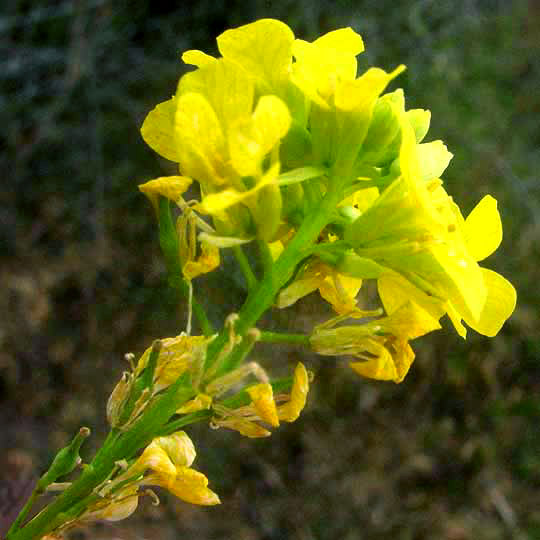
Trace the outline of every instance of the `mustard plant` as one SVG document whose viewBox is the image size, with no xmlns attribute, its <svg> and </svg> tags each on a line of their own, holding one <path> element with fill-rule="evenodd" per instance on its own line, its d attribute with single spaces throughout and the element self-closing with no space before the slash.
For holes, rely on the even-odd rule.
<svg viewBox="0 0 540 540">
<path fill-rule="evenodd" d="M 295 422 L 305 405 L 312 374 L 299 362 L 288 378 L 276 379 L 250 355 L 257 342 L 289 343 L 321 355 L 348 356 L 351 369 L 360 376 L 399 383 L 404 379 L 415 357 L 409 342 L 441 327 L 439 320 L 447 314 L 460 337 L 466 338 L 467 326 L 484 335 L 495 336 L 515 308 L 516 292 L 504 277 L 479 265 L 501 244 L 502 228 L 496 200 L 487 194 L 466 218 L 443 186 L 441 176 L 453 156 L 441 141 L 423 142 L 430 125 L 430 111 L 406 108 L 403 90 L 386 91 L 388 86 L 406 67 L 399 65 L 389 72 L 374 66 L 358 76 L 356 58 L 365 48 L 361 37 L 349 27 L 332 31 L 311 42 L 295 38 L 291 29 L 279 20 L 265 19 L 225 32 L 218 37 L 219 59 L 197 50 L 186 51 L 181 59 L 195 68 L 182 77 L 173 96 L 150 111 L 141 128 L 142 137 L 155 152 L 178 165 L 178 175 L 157 178 L 138 186 L 153 207 L 170 285 L 184 293 L 189 312 L 187 328 L 176 336 L 156 340 L 138 359 L 128 354 L 131 369 L 122 375 L 106 404 L 110 432 L 99 451 L 71 482 L 56 482 L 80 465 L 79 450 L 89 430 L 83 427 L 70 444 L 59 452 L 8 533 L 8 540 L 25 540 L 59 536 L 77 526 L 99 520 L 117 521 L 132 515 L 144 494 L 158 502 L 152 487 L 161 487 L 190 504 L 213 505 L 221 502 L 205 475 L 192 467 L 197 452 L 184 427 L 201 422 L 215 429 L 231 429 L 246 437 L 269 437 L 282 422 Z M 197 297 L 195 285 L 199 275 L 219 270 L 222 251 L 231 250 L 244 277 L 248 293 L 245 302 L 215 331 Z M 283 310 L 315 291 L 331 306 L 336 316 L 298 334 L 270 332 L 257 326 L 260 317 L 273 306 Z M 360 292 L 366 280 L 375 281 L 381 305 L 375 309 L 363 309 Z M 60 493 L 32 519 L 27 520 L 36 497 L 55 490 Z M 253 267 L 242 246 L 252 244 L 259 260 Z M 191 335 L 193 313 L 203 334 Z"/>
</svg>

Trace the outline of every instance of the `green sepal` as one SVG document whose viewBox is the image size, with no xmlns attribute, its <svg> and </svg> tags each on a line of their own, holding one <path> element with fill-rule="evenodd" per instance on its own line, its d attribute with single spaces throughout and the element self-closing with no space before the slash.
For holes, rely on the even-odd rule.
<svg viewBox="0 0 540 540">
<path fill-rule="evenodd" d="M 82 427 L 72 440 L 70 444 L 60 450 L 56 455 L 51 465 L 46 473 L 39 480 L 36 487 L 37 492 L 41 493 L 45 491 L 48 486 L 53 483 L 59 478 L 72 472 L 81 461 L 79 454 L 80 448 L 83 442 L 90 434 L 90 430 L 86 427 Z"/>
<path fill-rule="evenodd" d="M 376 279 L 386 272 L 386 269 L 371 259 L 359 256 L 352 250 L 347 250 L 334 266 L 338 271 L 338 272 L 347 276 L 362 279 Z"/>
<path fill-rule="evenodd" d="M 280 147 L 280 161 L 285 168 L 292 169 L 300 167 L 310 161 L 310 157 L 312 152 L 312 145 L 311 136 L 307 129 L 293 121 L 286 136 L 282 139 Z"/>
<path fill-rule="evenodd" d="M 159 243 L 170 275 L 181 275 L 182 271 L 179 253 L 179 243 L 175 225 L 171 213 L 169 200 L 160 196 L 159 205 Z"/>
<path fill-rule="evenodd" d="M 265 241 L 272 241 L 281 221 L 282 203 L 282 199 L 280 190 L 278 186 L 273 183 L 262 188 L 257 195 L 257 202 L 256 209 L 252 209 L 252 215 L 256 225 L 257 231 L 257 237 Z"/>
<path fill-rule="evenodd" d="M 419 143 L 423 140 L 429 129 L 430 124 L 431 114 L 429 110 L 419 109 L 413 109 L 406 112 L 407 117 L 414 130 L 416 142 Z"/>
<path fill-rule="evenodd" d="M 315 178 L 323 176 L 328 172 L 324 167 L 316 167 L 308 166 L 306 167 L 299 167 L 282 174 L 277 178 L 277 184 L 281 186 L 285 186 L 300 183 Z"/>
<path fill-rule="evenodd" d="M 142 372 L 140 377 L 142 384 L 143 388 L 148 388 L 152 391 L 154 375 L 162 344 L 161 340 L 155 340 L 153 343 L 149 358 L 147 364 Z"/>
<path fill-rule="evenodd" d="M 377 103 L 374 110 L 371 122 L 358 159 L 362 163 L 375 165 L 382 164 L 388 161 L 389 146 L 399 133 L 400 126 L 396 108 L 392 106 L 388 99 L 380 98 Z"/>
</svg>

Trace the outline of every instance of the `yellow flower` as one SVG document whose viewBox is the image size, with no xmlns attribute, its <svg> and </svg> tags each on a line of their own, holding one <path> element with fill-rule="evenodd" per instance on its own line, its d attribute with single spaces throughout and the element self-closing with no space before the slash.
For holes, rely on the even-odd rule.
<svg viewBox="0 0 540 540">
<path fill-rule="evenodd" d="M 392 313 L 411 298 L 438 319 L 447 312 L 459 334 L 466 338 L 466 330 L 461 322 L 463 318 L 467 325 L 480 333 L 489 337 L 495 336 L 512 313 L 516 304 L 516 292 L 513 286 L 502 276 L 488 269 L 479 267 L 486 291 L 485 301 L 477 318 L 462 314 L 452 301 L 434 298 L 400 276 L 395 274 L 387 274 L 379 278 L 378 285 L 379 294 L 387 312 Z M 464 221 L 459 210 L 455 207 L 457 223 L 463 232 L 466 247 L 471 257 L 476 261 L 482 261 L 496 250 L 502 239 L 502 228 L 496 200 L 487 194 L 477 205 Z"/>
<path fill-rule="evenodd" d="M 113 521 L 119 521 L 128 517 L 137 509 L 139 496 L 138 490 L 139 486 L 135 484 L 118 489 L 113 496 L 106 498 L 80 516 L 79 522 L 91 522 L 100 520 Z"/>
<path fill-rule="evenodd" d="M 145 475 L 136 481 L 137 485 L 152 485 L 164 487 L 180 499 L 193 504 L 204 505 L 212 505 L 219 504 L 219 497 L 207 487 L 209 481 L 203 474 L 191 468 L 196 455 L 195 449 L 191 440 L 182 430 L 169 436 L 155 438 L 130 468 L 125 471 L 117 481 Z"/>
<path fill-rule="evenodd" d="M 358 373 L 364 376 L 381 380 L 391 380 L 395 382 L 401 382 L 407 373 L 414 358 L 414 353 L 409 345 L 409 341 L 432 331 L 440 328 L 439 322 L 426 311 L 412 302 L 407 302 L 390 315 L 364 324 L 352 326 L 343 326 L 332 329 L 333 321 L 317 327 L 310 338 L 311 345 L 315 352 L 324 355 L 351 355 L 364 360 L 360 362 L 351 362 L 350 366 Z"/>
<path fill-rule="evenodd" d="M 413 128 L 405 115 L 401 113 L 401 146 L 399 160 L 401 175 L 388 186 L 375 201 L 346 231 L 345 238 L 355 249 L 358 255 L 375 260 L 379 264 L 395 271 L 429 295 L 445 303 L 450 302 L 461 316 L 469 320 L 477 320 L 486 302 L 486 288 L 483 274 L 468 248 L 459 215 L 459 210 L 443 188 L 439 179 L 429 179 L 435 172 L 439 173 L 448 164 L 449 154 L 439 145 L 417 145 Z M 421 167 L 418 151 L 420 147 L 429 147 Z M 426 158 L 428 152 L 432 160 Z"/>
<path fill-rule="evenodd" d="M 274 396 L 271 385 L 267 383 L 261 383 L 245 389 L 252 400 L 250 404 L 231 409 L 219 404 L 214 404 L 213 408 L 217 415 L 212 420 L 212 426 L 217 427 L 223 427 L 237 431 L 241 434 L 250 438 L 268 437 L 272 433 L 257 423 L 262 421 L 273 427 L 279 426 L 279 421 L 292 422 L 296 420 L 305 406 L 309 385 L 309 377 L 306 369 L 302 363 L 298 363 L 295 370 L 290 394 Z M 276 402 L 281 403 L 276 406 Z"/>
<path fill-rule="evenodd" d="M 273 185 L 279 173 L 279 156 L 276 150 L 281 140 L 289 130 L 291 119 L 287 105 L 276 95 L 264 95 L 256 99 L 254 93 L 254 80 L 237 62 L 226 57 L 210 61 L 203 61 L 197 71 L 186 74 L 180 81 L 177 93 L 173 99 L 156 107 L 147 117 L 141 130 L 144 139 L 154 150 L 179 163 L 181 173 L 200 182 L 202 202 L 198 210 L 213 215 L 219 234 L 246 237 L 252 226 L 248 218 L 249 214 L 260 232 L 259 236 L 270 239 L 279 224 L 281 212 L 281 198 L 279 188 Z M 188 58 L 200 58 L 198 54 L 190 54 Z M 270 155 L 270 164 L 265 163 Z"/>
</svg>

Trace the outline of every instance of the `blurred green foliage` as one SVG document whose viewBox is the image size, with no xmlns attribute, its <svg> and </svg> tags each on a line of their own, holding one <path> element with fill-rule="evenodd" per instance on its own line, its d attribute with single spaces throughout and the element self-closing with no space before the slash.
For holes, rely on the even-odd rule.
<svg viewBox="0 0 540 540">
<path fill-rule="evenodd" d="M 215 54 L 215 37 L 225 29 L 268 16 L 285 20 L 299 37 L 308 39 L 348 24 L 363 35 L 367 48 L 359 63 L 391 69 L 403 62 L 409 68 L 392 87 L 403 86 L 410 107 L 428 108 L 433 112 L 429 140 L 443 139 L 455 156 L 445 175 L 448 190 L 467 212 L 487 192 L 498 198 L 506 236 L 490 266 L 510 278 L 518 290 L 518 309 L 496 340 L 471 334 L 465 343 L 449 328 L 416 344 L 417 359 L 407 380 L 399 386 L 360 380 L 344 366 L 285 348 L 262 348 L 258 359 L 283 367 L 300 357 L 318 373 L 307 412 L 298 423 L 282 428 L 268 440 L 252 441 L 199 425 L 191 432 L 199 450 L 198 463 L 224 501 L 220 508 L 200 509 L 170 500 L 157 509 L 143 503 L 144 510 L 124 523 L 84 533 L 85 537 L 120 537 L 280 539 L 426 539 L 475 540 L 540 538 L 540 327 L 539 323 L 540 275 L 540 7 L 532 0 L 488 0 L 232 1 L 166 2 L 95 0 L 8 0 L 0 15 L 0 169 L 0 273 L 2 280 L 0 335 L 0 436 L 5 455 L 25 455 L 33 460 L 36 474 L 82 423 L 94 427 L 94 449 L 105 432 L 104 413 L 106 398 L 123 369 L 123 352 L 143 350 L 154 338 L 177 334 L 185 325 L 185 306 L 167 289 L 151 211 L 136 185 L 174 169 L 145 146 L 138 131 L 146 112 L 173 93 L 183 69 L 180 52 L 196 47 Z M 199 286 L 217 324 L 244 296 L 242 281 L 227 258 L 224 273 L 201 280 Z M 266 327 L 299 328 L 321 318 L 318 300 L 308 297 L 290 314 L 275 312 L 265 320 Z"/>
</svg>

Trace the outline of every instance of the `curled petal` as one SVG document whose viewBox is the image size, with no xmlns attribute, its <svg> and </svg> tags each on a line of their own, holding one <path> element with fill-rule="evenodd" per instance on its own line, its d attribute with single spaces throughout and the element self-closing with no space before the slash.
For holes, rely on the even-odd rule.
<svg viewBox="0 0 540 540">
<path fill-rule="evenodd" d="M 391 380 L 397 383 L 401 382 L 407 373 L 415 357 L 414 353 L 408 342 L 402 340 L 394 342 L 392 348 L 392 354 L 386 347 L 380 347 L 377 354 L 363 362 L 351 362 L 350 367 L 360 375 L 379 380 Z"/>
<path fill-rule="evenodd" d="M 212 397 L 208 395 L 204 394 L 198 394 L 195 398 L 189 401 L 176 411 L 177 414 L 186 414 L 195 412 L 203 410 L 207 410 L 211 407 L 212 401 Z"/>
<path fill-rule="evenodd" d="M 261 383 L 246 389 L 246 390 L 252 400 L 254 408 L 262 420 L 274 427 L 279 426 L 279 421 L 275 403 L 274 400 L 272 386 L 268 383 Z"/>
<path fill-rule="evenodd" d="M 309 376 L 305 367 L 302 363 L 298 363 L 295 369 L 292 388 L 289 401 L 278 407 L 278 413 L 279 419 L 288 422 L 293 422 L 298 418 L 306 403 L 309 389 Z"/>
<path fill-rule="evenodd" d="M 140 191 L 146 195 L 152 204 L 157 213 L 158 211 L 158 204 L 159 196 L 162 196 L 176 203 L 180 200 L 182 196 L 192 183 L 192 179 L 184 176 L 169 176 L 156 178 L 138 186 Z"/>
<path fill-rule="evenodd" d="M 213 418 L 212 422 L 215 427 L 222 427 L 236 431 L 249 438 L 259 438 L 271 436 L 271 432 L 256 423 L 241 417 L 231 416 L 224 418 Z"/>
<path fill-rule="evenodd" d="M 171 493 L 188 503 L 200 505 L 215 505 L 220 504 L 220 500 L 217 494 L 212 491 L 207 487 L 208 481 L 205 475 L 193 469 L 185 467 L 179 467 L 174 481 L 166 486 Z"/>
<path fill-rule="evenodd" d="M 165 478 L 174 478 L 176 474 L 176 469 L 169 456 L 166 451 L 153 441 L 145 449 L 141 455 L 131 467 L 124 474 L 130 477 L 138 473 L 141 474 L 148 470 L 150 470 Z"/>
<path fill-rule="evenodd" d="M 164 450 L 176 467 L 190 467 L 196 456 L 196 452 L 193 443 L 187 434 L 181 430 L 171 435 L 164 437 L 158 437 L 153 440 L 153 444 Z"/>
</svg>

